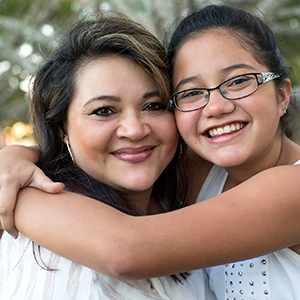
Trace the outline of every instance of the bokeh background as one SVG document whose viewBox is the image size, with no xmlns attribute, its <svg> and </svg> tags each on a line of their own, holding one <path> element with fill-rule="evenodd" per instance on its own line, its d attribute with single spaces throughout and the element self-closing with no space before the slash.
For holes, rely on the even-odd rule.
<svg viewBox="0 0 300 300">
<path fill-rule="evenodd" d="M 28 124 L 27 110 L 28 90 L 31 77 L 41 62 L 51 54 L 63 34 L 78 20 L 87 14 L 93 14 L 102 11 L 118 11 L 143 24 L 163 42 L 166 38 L 166 32 L 172 30 L 172 25 L 192 10 L 196 10 L 208 4 L 230 3 L 253 12 L 266 20 L 274 31 L 281 46 L 281 50 L 286 62 L 291 68 L 290 73 L 295 92 L 300 91 L 300 0 L 255 0 L 243 1 L 239 0 L 223 1 L 177 0 L 48 0 L 0 0 L 0 149 L 8 144 L 17 143 L 28 145 L 33 144 L 31 128 Z M 295 132 L 293 139 L 300 143 L 300 123 L 295 119 Z"/>
</svg>

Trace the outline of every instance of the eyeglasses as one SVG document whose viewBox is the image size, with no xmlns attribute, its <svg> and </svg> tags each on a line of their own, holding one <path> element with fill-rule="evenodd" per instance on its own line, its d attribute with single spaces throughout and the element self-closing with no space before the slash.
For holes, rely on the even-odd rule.
<svg viewBox="0 0 300 300">
<path fill-rule="evenodd" d="M 204 107 L 208 104 L 210 97 L 210 92 L 218 89 L 221 94 L 225 99 L 230 100 L 234 100 L 244 98 L 252 94 L 257 90 L 260 85 L 267 82 L 280 77 L 281 76 L 271 72 L 265 73 L 248 73 L 236 76 L 231 78 L 224 81 L 214 88 L 196 88 L 184 90 L 178 92 L 171 95 L 170 101 L 170 105 L 178 110 L 183 112 L 187 112 L 196 110 L 200 109 Z"/>
</svg>

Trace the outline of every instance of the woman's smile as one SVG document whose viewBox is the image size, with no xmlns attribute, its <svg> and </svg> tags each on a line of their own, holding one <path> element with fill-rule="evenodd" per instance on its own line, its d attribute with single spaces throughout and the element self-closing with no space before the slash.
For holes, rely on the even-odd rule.
<svg viewBox="0 0 300 300">
<path fill-rule="evenodd" d="M 149 190 L 170 162 L 175 154 L 178 143 L 178 133 L 173 113 L 167 110 L 159 94 L 157 85 L 154 80 L 144 69 L 128 58 L 117 56 L 100 58 L 83 67 L 77 87 L 77 91 L 69 107 L 67 128 L 70 145 L 76 164 L 86 172 L 95 178 L 119 190 L 130 192 Z"/>
<path fill-rule="evenodd" d="M 148 146 L 144 146 L 136 148 L 126 147 L 125 148 L 121 148 L 111 153 L 116 157 L 116 158 L 122 161 L 132 163 L 139 163 L 143 162 L 149 158 L 152 154 L 155 148 L 155 146 L 150 145 Z"/>
</svg>

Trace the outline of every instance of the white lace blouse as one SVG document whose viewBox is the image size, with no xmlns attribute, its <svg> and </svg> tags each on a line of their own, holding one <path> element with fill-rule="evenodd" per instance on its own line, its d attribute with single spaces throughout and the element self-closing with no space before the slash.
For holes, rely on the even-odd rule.
<svg viewBox="0 0 300 300">
<path fill-rule="evenodd" d="M 0 300 L 7 300 L 106 300 L 110 299 L 117 300 L 143 300 L 150 299 L 157 300 L 161 299 L 166 300 L 194 300 L 215 299 L 211 296 L 205 272 L 201 270 L 192 272 L 186 281 L 182 283 L 175 283 L 171 276 L 140 280 L 121 280 L 99 273 L 81 265 L 76 264 L 41 247 L 41 254 L 39 254 L 35 245 L 36 253 L 34 257 L 32 243 L 28 238 L 20 234 L 19 238 L 15 241 L 8 233 L 3 233 L 0 243 Z M 42 268 L 46 266 L 55 270 L 49 271 Z M 39 263 L 35 262 L 35 257 L 37 258 Z"/>
</svg>

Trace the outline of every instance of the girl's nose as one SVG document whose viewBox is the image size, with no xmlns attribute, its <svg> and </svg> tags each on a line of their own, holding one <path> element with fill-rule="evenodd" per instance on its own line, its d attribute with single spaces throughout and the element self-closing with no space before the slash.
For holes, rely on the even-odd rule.
<svg viewBox="0 0 300 300">
<path fill-rule="evenodd" d="M 202 112 L 203 116 L 208 117 L 218 117 L 223 114 L 227 114 L 233 112 L 235 108 L 235 105 L 234 100 L 228 100 L 223 97 L 218 89 L 215 90 L 211 91 L 210 91 L 208 104 L 204 107 Z"/>
</svg>

